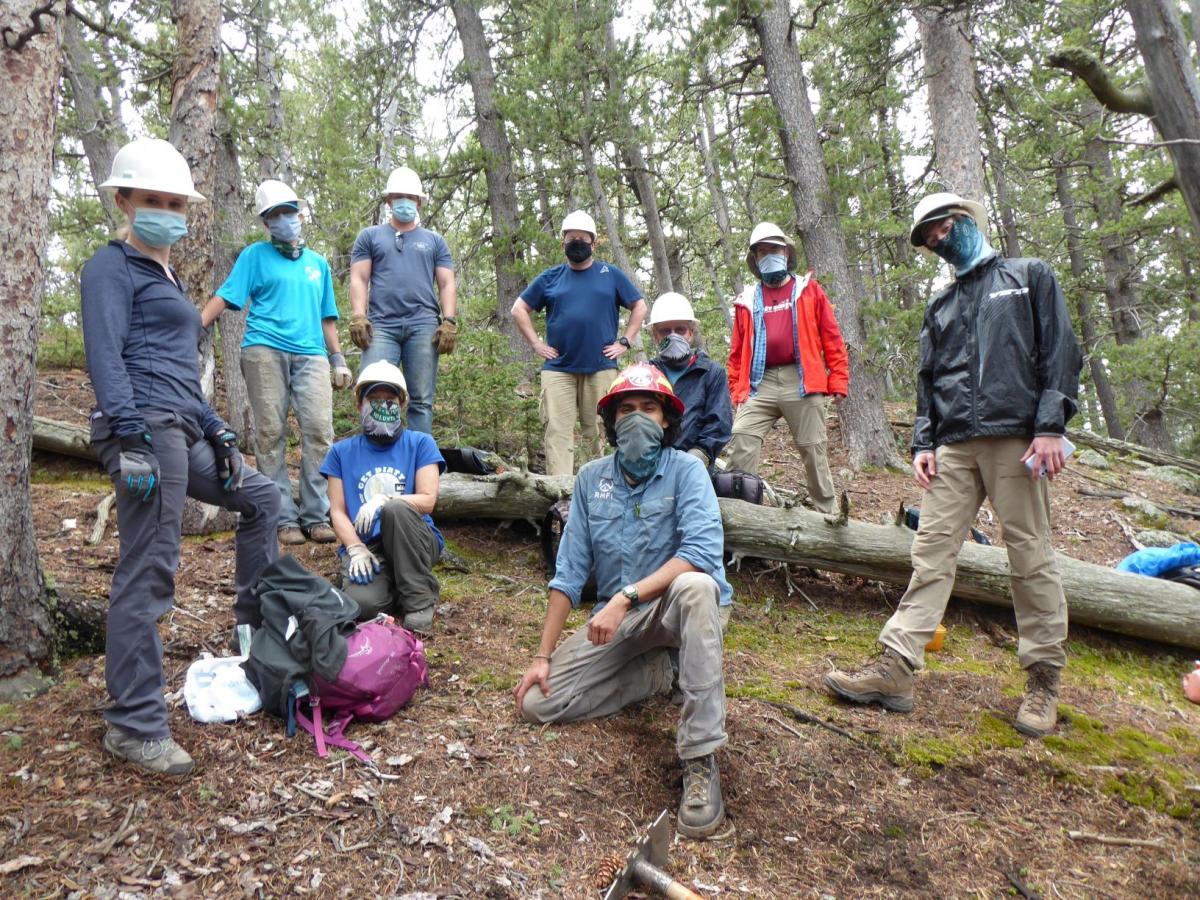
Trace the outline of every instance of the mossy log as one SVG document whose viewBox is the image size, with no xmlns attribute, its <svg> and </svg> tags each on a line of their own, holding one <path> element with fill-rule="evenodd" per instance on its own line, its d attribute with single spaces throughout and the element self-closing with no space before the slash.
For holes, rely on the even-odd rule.
<svg viewBox="0 0 1200 900">
<path fill-rule="evenodd" d="M 852 520 L 840 525 L 823 515 L 799 508 L 785 509 L 757 506 L 734 500 L 720 500 L 726 550 L 746 556 L 783 561 L 904 586 L 911 576 L 910 549 L 914 532 L 900 526 L 874 525 Z M 1200 597 L 1194 588 L 1154 578 L 1126 574 L 1061 555 L 1057 555 L 1072 622 L 1191 648 L 1200 648 Z M 566 477 L 552 478 L 524 473 L 508 473 L 502 477 L 443 476 L 434 517 L 442 520 L 485 518 L 539 520 L 557 498 L 569 496 L 571 483 Z M 966 543 L 959 556 L 954 595 L 1011 609 L 1007 556 L 1004 549 Z"/>
<path fill-rule="evenodd" d="M 97 457 L 91 445 L 88 428 L 39 416 L 35 416 L 33 428 L 33 445 L 35 449 L 98 462 Z"/>
</svg>

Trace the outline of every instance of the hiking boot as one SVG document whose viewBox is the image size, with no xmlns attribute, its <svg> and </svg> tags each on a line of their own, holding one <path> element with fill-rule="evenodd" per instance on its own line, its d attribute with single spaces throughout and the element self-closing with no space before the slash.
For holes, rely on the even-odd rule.
<svg viewBox="0 0 1200 900">
<path fill-rule="evenodd" d="M 303 528 L 302 533 L 307 539 L 314 542 L 323 544 L 337 542 L 337 537 L 333 529 L 327 524 L 322 523 L 314 526 Z"/>
<path fill-rule="evenodd" d="M 704 838 L 713 835 L 723 822 L 725 813 L 720 784 L 720 777 L 715 755 L 711 753 L 705 756 L 683 761 L 684 770 L 683 793 L 677 817 L 677 829 L 683 835 L 695 838 Z"/>
<path fill-rule="evenodd" d="M 1019 732 L 1028 736 L 1040 738 L 1049 734 L 1054 730 L 1057 719 L 1057 703 L 1060 684 L 1061 669 L 1048 663 L 1041 662 L 1032 664 L 1027 670 L 1028 678 L 1025 694 L 1014 722 L 1014 728 Z"/>
<path fill-rule="evenodd" d="M 404 613 L 403 618 L 403 627 L 410 631 L 424 635 L 430 634 L 434 616 L 434 607 L 430 606 L 420 610 Z"/>
<path fill-rule="evenodd" d="M 103 739 L 103 748 L 114 756 L 124 759 L 152 773 L 180 776 L 190 773 L 194 766 L 193 758 L 170 737 L 159 739 L 145 739 L 127 733 L 116 727 L 110 727 Z"/>
<path fill-rule="evenodd" d="M 300 528 L 294 525 L 290 525 L 279 528 L 277 534 L 279 543 L 283 545 L 300 545 L 305 543 L 305 537 Z"/>
<path fill-rule="evenodd" d="M 889 710 L 908 713 L 913 707 L 913 667 L 894 649 L 886 648 L 857 674 L 834 671 L 825 676 L 824 685 L 835 695 L 844 700 L 860 704 L 877 703 Z"/>
</svg>

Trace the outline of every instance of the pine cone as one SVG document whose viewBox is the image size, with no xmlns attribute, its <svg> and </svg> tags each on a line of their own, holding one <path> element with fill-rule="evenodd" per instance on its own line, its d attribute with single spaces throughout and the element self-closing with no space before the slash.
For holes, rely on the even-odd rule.
<svg viewBox="0 0 1200 900">
<path fill-rule="evenodd" d="M 593 878 L 593 885 L 596 890 L 605 890 L 624 870 L 626 866 L 626 859 L 618 853 L 611 853 L 600 859 L 596 866 Z"/>
</svg>

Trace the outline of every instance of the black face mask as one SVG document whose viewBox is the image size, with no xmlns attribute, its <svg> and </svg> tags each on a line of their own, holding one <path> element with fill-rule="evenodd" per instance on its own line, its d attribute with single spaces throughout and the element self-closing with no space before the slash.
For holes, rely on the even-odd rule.
<svg viewBox="0 0 1200 900">
<path fill-rule="evenodd" d="M 592 256 L 592 247 L 589 242 L 582 240 L 571 240 L 565 245 L 564 252 L 569 261 L 577 264 L 585 261 Z"/>
</svg>

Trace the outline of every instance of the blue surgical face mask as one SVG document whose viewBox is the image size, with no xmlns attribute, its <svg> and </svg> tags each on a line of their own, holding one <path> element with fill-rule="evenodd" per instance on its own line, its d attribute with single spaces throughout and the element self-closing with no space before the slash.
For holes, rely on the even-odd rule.
<svg viewBox="0 0 1200 900">
<path fill-rule="evenodd" d="M 763 282 L 771 286 L 780 284 L 785 280 L 788 274 L 787 268 L 788 260 L 787 255 L 771 253 L 767 255 L 758 261 L 757 265 Z"/>
<path fill-rule="evenodd" d="M 189 233 L 185 214 L 165 210 L 137 207 L 131 227 L 134 234 L 149 247 L 160 248 L 169 247 Z"/>
<path fill-rule="evenodd" d="M 409 223 L 414 221 L 416 217 L 418 208 L 416 202 L 410 199 L 401 198 L 393 201 L 391 205 L 392 213 L 396 220 L 402 223 Z"/>
<path fill-rule="evenodd" d="M 968 215 L 962 215 L 954 221 L 947 236 L 931 249 L 938 256 L 954 267 L 957 276 L 965 275 L 985 256 L 991 252 L 991 248 L 973 218 Z"/>
<path fill-rule="evenodd" d="M 642 482 L 655 472 L 662 450 L 664 431 L 660 425 L 644 413 L 634 412 L 616 422 L 615 429 L 617 440 L 617 460 L 621 470 L 636 482 Z"/>
<path fill-rule="evenodd" d="M 299 212 L 292 213 L 282 213 L 266 221 L 267 228 L 270 236 L 276 240 L 288 243 L 298 240 L 301 233 L 301 224 Z"/>
</svg>

